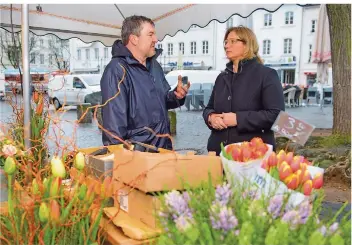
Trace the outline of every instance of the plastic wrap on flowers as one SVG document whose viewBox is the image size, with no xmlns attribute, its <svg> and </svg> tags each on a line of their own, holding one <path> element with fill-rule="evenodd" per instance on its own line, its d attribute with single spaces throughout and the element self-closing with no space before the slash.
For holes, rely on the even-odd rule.
<svg viewBox="0 0 352 245">
<path fill-rule="evenodd" d="M 260 138 L 255 138 L 248 142 L 244 142 L 227 145 L 228 146 L 224 147 L 220 155 L 227 180 L 232 183 L 248 181 L 257 174 L 257 169 L 261 167 L 262 162 L 269 157 L 273 149 L 272 145 L 266 144 L 262 142 Z M 255 140 L 259 139 L 257 143 Z"/>
<path fill-rule="evenodd" d="M 267 196 L 280 195 L 289 194 L 288 206 L 294 207 L 300 204 L 305 200 L 308 200 L 315 197 L 313 190 L 320 189 L 323 184 L 323 179 L 324 169 L 310 165 L 313 164 L 309 162 L 301 156 L 297 156 L 293 157 L 293 152 L 287 154 L 282 151 L 276 157 L 276 153 L 272 153 L 267 160 L 263 161 L 262 167 L 257 169 L 257 173 L 251 178 L 251 183 L 254 183 L 257 187 L 259 192 Z"/>
</svg>

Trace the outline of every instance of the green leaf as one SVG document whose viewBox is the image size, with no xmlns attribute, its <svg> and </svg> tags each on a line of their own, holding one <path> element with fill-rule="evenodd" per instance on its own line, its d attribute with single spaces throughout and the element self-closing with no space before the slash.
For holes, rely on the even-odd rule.
<svg viewBox="0 0 352 245">
<path fill-rule="evenodd" d="M 192 228 L 187 229 L 185 232 L 186 237 L 190 240 L 191 244 L 194 244 L 197 240 L 200 234 L 198 229 L 196 227 L 192 227 Z"/>
<path fill-rule="evenodd" d="M 325 244 L 325 240 L 326 240 L 324 236 L 318 231 L 314 231 L 316 232 L 313 232 L 309 238 L 309 242 L 308 245 L 323 245 Z"/>
<path fill-rule="evenodd" d="M 278 240 L 277 237 L 278 233 L 275 227 L 273 226 L 268 230 L 267 235 L 265 239 L 265 245 L 274 245 L 278 244 Z"/>
<path fill-rule="evenodd" d="M 343 245 L 345 244 L 344 240 L 339 234 L 335 233 L 331 238 L 330 240 L 330 244 L 333 245 Z"/>
</svg>

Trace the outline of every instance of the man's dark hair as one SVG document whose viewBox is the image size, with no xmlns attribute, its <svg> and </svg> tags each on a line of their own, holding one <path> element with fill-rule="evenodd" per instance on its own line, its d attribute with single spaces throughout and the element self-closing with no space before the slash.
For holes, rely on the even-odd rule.
<svg viewBox="0 0 352 245">
<path fill-rule="evenodd" d="M 155 26 L 154 22 L 150 19 L 144 16 L 140 16 L 132 15 L 134 16 L 127 17 L 123 22 L 122 26 L 121 35 L 122 43 L 125 45 L 127 45 L 129 38 L 130 35 L 132 34 L 138 36 L 139 36 L 142 28 L 142 24 L 146 22 L 150 23 L 151 25 Z"/>
</svg>

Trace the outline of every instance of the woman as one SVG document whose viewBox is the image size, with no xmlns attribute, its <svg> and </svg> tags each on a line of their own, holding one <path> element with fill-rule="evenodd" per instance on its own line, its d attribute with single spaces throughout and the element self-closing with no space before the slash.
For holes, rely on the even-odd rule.
<svg viewBox="0 0 352 245">
<path fill-rule="evenodd" d="M 258 54 L 258 44 L 254 33 L 248 28 L 241 26 L 228 29 L 224 38 L 224 47 L 227 57 L 230 61 L 226 66 L 226 70 L 218 76 L 208 104 L 203 113 L 203 117 L 207 126 L 212 130 L 207 147 L 208 151 L 215 151 L 219 156 L 221 143 L 222 141 L 225 145 L 238 142 L 249 141 L 256 136 L 262 138 L 265 143 L 275 146 L 275 139 L 271 127 L 278 115 L 280 111 L 285 109 L 283 90 L 276 71 L 275 70 L 264 66 Z"/>
</svg>

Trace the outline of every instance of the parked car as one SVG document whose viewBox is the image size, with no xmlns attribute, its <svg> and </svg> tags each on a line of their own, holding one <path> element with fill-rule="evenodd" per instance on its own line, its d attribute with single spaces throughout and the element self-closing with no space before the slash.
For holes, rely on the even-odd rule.
<svg viewBox="0 0 352 245">
<path fill-rule="evenodd" d="M 96 92 L 100 91 L 100 86 L 101 74 L 81 74 L 79 75 L 58 75 L 54 77 L 49 81 L 48 88 L 48 93 L 50 100 L 54 105 L 55 109 L 59 109 L 64 105 L 79 105 L 85 102 L 86 95 Z"/>
</svg>

